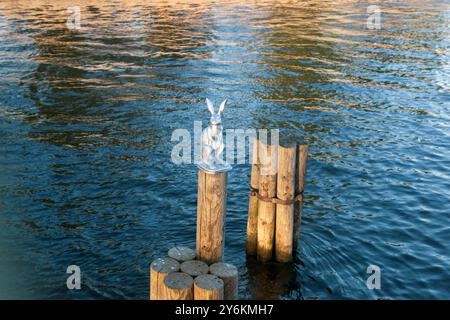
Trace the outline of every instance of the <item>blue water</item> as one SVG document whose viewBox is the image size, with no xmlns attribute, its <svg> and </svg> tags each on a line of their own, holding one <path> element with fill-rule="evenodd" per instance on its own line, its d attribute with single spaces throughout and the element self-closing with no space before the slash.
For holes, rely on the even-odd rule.
<svg viewBox="0 0 450 320">
<path fill-rule="evenodd" d="M 226 128 L 280 128 L 283 134 L 310 143 L 305 204 L 298 253 L 292 265 L 260 264 L 245 257 L 249 165 L 235 165 L 229 175 L 225 259 L 238 267 L 240 273 L 239 296 L 245 299 L 450 299 L 450 6 L 447 1 L 248 1 L 184 1 L 79 1 L 82 29 L 72 31 L 65 26 L 71 1 L 5 1 L 0 6 L 0 298 L 49 299 L 148 299 L 149 263 L 175 245 L 195 246 L 197 174 L 194 165 L 176 165 L 171 162 L 171 133 L 180 127 L 193 131 L 194 120 L 208 120 L 204 97 L 217 102 L 229 98 L 224 117 Z M 66 289 L 67 265 L 79 265 L 82 273 L 82 290 Z M 381 267 L 381 290 L 368 290 L 366 268 L 372 264 Z M 366 8 L 373 3 L 381 8 L 381 29 L 368 29 Z"/>
</svg>

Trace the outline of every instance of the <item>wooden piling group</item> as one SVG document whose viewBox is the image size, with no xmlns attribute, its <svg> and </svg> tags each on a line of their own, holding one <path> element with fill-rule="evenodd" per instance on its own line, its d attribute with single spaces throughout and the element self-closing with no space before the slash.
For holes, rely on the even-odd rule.
<svg viewBox="0 0 450 320">
<path fill-rule="evenodd" d="M 208 266 L 207 262 L 197 260 L 193 250 L 186 247 L 176 247 L 169 250 L 168 257 L 156 259 L 150 266 L 150 300 L 232 300 L 237 299 L 238 273 L 237 268 L 229 263 L 217 262 Z"/>
<path fill-rule="evenodd" d="M 154 260 L 150 267 L 150 300 L 237 300 L 238 272 L 236 266 L 223 262 L 224 244 L 224 232 L 226 205 L 227 172 L 208 173 L 200 170 L 198 174 L 198 192 L 196 250 L 181 246 L 170 249 L 166 257 Z M 298 146 L 294 143 L 286 145 L 270 144 L 255 139 L 253 146 L 253 154 L 247 226 L 247 254 L 256 256 L 259 261 L 266 262 L 274 259 L 278 262 L 289 262 L 297 249 L 301 220 L 308 145 L 303 144 Z"/>
<path fill-rule="evenodd" d="M 172 248 L 168 252 L 166 257 L 154 260 L 150 266 L 150 300 L 237 300 L 238 274 L 236 267 L 228 263 L 222 262 L 224 249 L 224 232 L 226 205 L 227 172 L 208 173 L 200 170 L 198 174 L 198 194 L 197 217 L 196 250 L 181 246 Z M 247 226 L 247 254 L 256 256 L 259 261 L 266 262 L 274 259 L 278 262 L 287 262 L 291 260 L 298 244 L 303 204 L 303 197 L 308 146 L 304 144 L 298 146 L 294 143 L 286 145 L 270 144 L 255 139 L 253 146 L 253 154 Z"/>
<path fill-rule="evenodd" d="M 237 300 L 238 274 L 237 269 L 233 265 L 223 262 L 224 244 L 224 231 L 227 193 L 227 172 L 218 172 L 212 173 L 199 170 L 198 179 L 196 250 L 184 247 L 176 247 L 169 250 L 167 257 L 155 260 L 150 267 L 150 300 Z M 253 146 L 253 154 L 247 226 L 247 254 L 256 256 L 259 261 L 266 262 L 274 259 L 278 262 L 289 262 L 297 248 L 301 220 L 308 145 L 298 145 L 294 143 L 286 145 L 271 144 L 255 139 Z"/>
<path fill-rule="evenodd" d="M 298 146 L 294 143 L 282 145 L 272 145 L 255 139 L 253 146 L 253 160 L 250 184 L 250 193 L 247 226 L 247 254 L 256 256 L 259 261 L 266 262 L 274 259 L 278 262 L 289 262 L 297 248 L 301 218 L 307 154 L 308 147 L 305 143 Z"/>
<path fill-rule="evenodd" d="M 168 250 L 168 257 L 155 260 L 150 266 L 150 300 L 156 300 L 222 300 L 237 299 L 238 272 L 235 266 L 222 262 L 224 250 L 224 232 L 227 191 L 227 172 L 207 172 L 200 169 L 198 173 L 198 190 L 196 244 L 196 251 L 183 247 L 176 247 Z"/>
</svg>

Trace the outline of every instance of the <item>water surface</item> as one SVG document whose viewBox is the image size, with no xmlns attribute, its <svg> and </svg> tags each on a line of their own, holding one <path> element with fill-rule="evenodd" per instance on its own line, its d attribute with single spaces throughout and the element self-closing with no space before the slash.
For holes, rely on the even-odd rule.
<svg viewBox="0 0 450 320">
<path fill-rule="evenodd" d="M 176 244 L 195 246 L 196 196 L 196 168 L 192 165 L 176 165 L 171 162 L 171 132 L 179 127 L 193 131 L 193 121 L 209 118 L 203 99 L 230 99 L 225 114 L 226 128 L 281 128 L 285 134 L 310 144 L 304 215 L 297 258 L 291 265 L 261 265 L 244 256 L 250 166 L 237 164 L 229 176 L 225 258 L 240 269 L 240 298 L 307 299 L 450 298 L 450 113 L 450 7 L 447 1 L 248 1 L 242 4 L 237 1 L 78 1 L 81 12 L 81 30 L 68 30 L 66 23 L 72 1 L 6 1 L 0 3 L 0 298 L 86 299 L 99 298 L 148 299 L 148 264 Z M 66 288 L 66 267 L 76 263 L 82 270 L 82 290 L 72 292 Z M 371 263 L 381 267 L 382 290 L 368 290 L 366 269 Z M 381 29 L 367 29 L 367 7 L 373 3 L 381 8 Z"/>
</svg>

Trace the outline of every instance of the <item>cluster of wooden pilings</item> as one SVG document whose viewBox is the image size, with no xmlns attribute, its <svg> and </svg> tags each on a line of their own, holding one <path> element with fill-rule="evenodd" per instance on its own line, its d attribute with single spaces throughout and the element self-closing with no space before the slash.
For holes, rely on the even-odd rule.
<svg viewBox="0 0 450 320">
<path fill-rule="evenodd" d="M 293 254 L 296 250 L 299 237 L 303 200 L 303 196 L 308 146 L 304 144 L 297 145 L 296 143 L 272 145 L 256 139 L 253 145 L 253 156 L 250 189 L 247 229 L 247 255 L 257 256 L 258 261 L 266 262 L 274 259 L 278 262 L 287 262 L 291 261 Z"/>
<path fill-rule="evenodd" d="M 217 262 L 210 265 L 200 260 L 195 260 L 195 251 L 186 247 L 176 247 L 169 250 L 167 257 L 158 259 L 153 262 L 150 267 L 150 300 L 233 300 L 237 299 L 238 270 L 233 265 L 221 262 Z"/>
<path fill-rule="evenodd" d="M 199 169 L 198 178 L 197 227 L 196 234 L 196 251 L 186 247 L 178 247 L 170 249 L 166 257 L 155 260 L 150 267 L 150 300 L 232 300 L 237 299 L 238 272 L 236 267 L 231 264 L 223 262 L 224 246 L 224 231 L 227 193 L 227 172 L 206 172 Z"/>
<path fill-rule="evenodd" d="M 199 169 L 198 180 L 196 251 L 186 247 L 176 247 L 169 250 L 166 257 L 155 260 L 150 267 L 150 300 L 208 300 L 237 299 L 238 270 L 233 265 L 223 262 L 224 246 L 224 232 L 227 192 L 227 172 L 206 172 Z M 259 261 L 266 262 L 274 259 L 278 262 L 287 262 L 291 260 L 298 242 L 303 202 L 303 195 L 308 145 L 304 144 L 276 144 L 272 145 L 256 139 L 253 145 L 253 155 L 247 228 L 247 254 L 256 256 Z"/>
</svg>

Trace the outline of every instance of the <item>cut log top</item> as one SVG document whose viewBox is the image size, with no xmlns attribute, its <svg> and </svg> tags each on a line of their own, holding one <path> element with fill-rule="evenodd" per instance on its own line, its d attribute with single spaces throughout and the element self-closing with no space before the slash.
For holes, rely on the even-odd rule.
<svg viewBox="0 0 450 320">
<path fill-rule="evenodd" d="M 218 277 L 214 275 L 210 274 L 205 274 L 199 276 L 195 278 L 194 283 L 196 287 L 207 290 L 222 290 L 224 286 L 224 282 Z"/>
<path fill-rule="evenodd" d="M 228 263 L 219 262 L 210 266 L 210 272 L 211 274 L 219 277 L 220 278 L 226 278 L 237 277 L 238 273 L 238 272 L 237 268 L 233 265 Z"/>
<path fill-rule="evenodd" d="M 209 269 L 208 265 L 204 262 L 197 260 L 192 260 L 190 261 L 186 261 L 182 263 L 180 267 L 181 271 L 195 277 L 195 276 L 199 276 L 203 274 L 207 274 L 209 270 Z"/>
<path fill-rule="evenodd" d="M 193 284 L 193 278 L 189 275 L 185 273 L 179 272 L 174 272 L 172 273 L 171 273 L 165 278 L 164 283 L 167 288 L 173 289 L 177 289 L 181 290 L 182 289 L 191 288 Z"/>
<path fill-rule="evenodd" d="M 159 273 L 168 273 L 175 272 L 179 270 L 180 266 L 179 262 L 169 257 L 165 257 L 167 258 L 160 258 L 153 261 L 151 265 L 151 269 Z"/>
<path fill-rule="evenodd" d="M 179 246 L 172 248 L 168 251 L 168 256 L 180 262 L 182 262 L 187 261 L 195 259 L 195 251 L 187 247 Z"/>
</svg>

